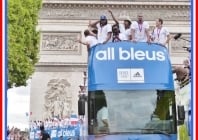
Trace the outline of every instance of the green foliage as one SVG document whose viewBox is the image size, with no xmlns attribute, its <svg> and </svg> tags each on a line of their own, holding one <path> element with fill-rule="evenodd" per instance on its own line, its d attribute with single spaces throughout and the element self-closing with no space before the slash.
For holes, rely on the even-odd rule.
<svg viewBox="0 0 198 140">
<path fill-rule="evenodd" d="M 34 71 L 34 66 L 38 59 L 37 55 L 39 51 L 39 32 L 36 31 L 36 29 L 38 18 L 38 13 L 41 7 L 41 0 L 8 0 L 8 87 L 26 85 L 26 81 L 31 75 Z"/>
<path fill-rule="evenodd" d="M 189 140 L 188 131 L 186 125 L 183 125 L 179 126 L 179 140 Z"/>
<path fill-rule="evenodd" d="M 159 98 L 161 99 L 157 101 L 157 105 L 155 110 L 154 113 L 154 114 L 158 115 L 158 117 L 162 120 L 166 120 L 167 118 L 167 114 L 169 114 L 169 100 L 173 101 L 171 102 L 174 103 L 174 100 L 172 100 L 174 95 L 173 91 L 165 91 L 167 92 L 163 91 L 165 92 L 163 96 L 164 97 Z"/>
</svg>

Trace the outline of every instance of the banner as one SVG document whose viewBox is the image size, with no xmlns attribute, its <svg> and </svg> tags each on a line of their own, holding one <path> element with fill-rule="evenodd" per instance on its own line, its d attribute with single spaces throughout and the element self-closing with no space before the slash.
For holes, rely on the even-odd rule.
<svg viewBox="0 0 198 140">
<path fill-rule="evenodd" d="M 123 90 L 127 89 L 138 90 L 158 89 L 167 90 L 173 90 L 174 88 L 172 73 L 172 67 L 170 61 L 168 52 L 166 48 L 158 44 L 150 44 L 141 42 L 137 43 L 128 42 L 126 41 L 122 41 L 124 42 L 109 43 L 95 46 L 91 48 L 89 53 L 88 70 L 88 87 L 89 91 L 100 90 Z"/>
<path fill-rule="evenodd" d="M 76 125 L 78 126 L 69 126 L 65 128 L 53 128 L 45 130 L 50 136 L 51 138 L 51 140 L 59 140 L 61 135 L 62 137 L 63 135 L 63 139 L 67 139 L 72 138 L 72 140 L 78 139 L 80 136 L 80 125 Z M 39 140 L 40 132 L 39 128 L 38 130 L 34 130 L 30 131 L 30 140 Z"/>
</svg>

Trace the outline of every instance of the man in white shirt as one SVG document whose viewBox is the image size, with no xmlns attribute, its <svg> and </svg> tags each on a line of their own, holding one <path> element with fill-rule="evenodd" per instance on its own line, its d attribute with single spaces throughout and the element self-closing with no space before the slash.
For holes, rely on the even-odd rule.
<svg viewBox="0 0 198 140">
<path fill-rule="evenodd" d="M 110 24 L 108 24 L 106 16 L 102 15 L 101 17 L 100 15 L 100 20 L 93 23 L 89 23 L 89 26 L 94 27 L 92 28 L 96 27 L 98 31 L 97 34 L 98 43 L 100 43 L 104 44 L 110 42 L 111 42 L 112 28 Z"/>
<path fill-rule="evenodd" d="M 89 48 L 98 44 L 98 41 L 96 37 L 96 34 L 95 34 L 89 30 L 88 29 L 84 31 L 85 41 L 83 41 L 82 42 L 81 37 L 77 39 L 78 42 L 82 44 L 87 46 L 87 50 L 89 50 Z"/>
<path fill-rule="evenodd" d="M 131 26 L 132 34 L 132 41 L 135 42 L 148 42 L 149 44 L 150 40 L 149 30 L 149 26 L 148 22 L 144 21 L 143 22 L 143 17 L 142 13 L 139 13 L 137 16 L 138 20 L 133 22 Z"/>
<path fill-rule="evenodd" d="M 111 15 L 116 24 L 120 26 L 119 27 L 120 33 L 121 33 L 125 36 L 125 40 L 131 40 L 132 36 L 131 35 L 131 20 L 128 18 L 124 19 L 123 24 L 120 24 L 118 20 L 117 20 L 113 14 L 113 12 L 109 9 L 108 11 Z"/>
<path fill-rule="evenodd" d="M 159 17 L 156 21 L 156 26 L 151 35 L 151 39 L 154 43 L 158 43 L 163 45 L 166 46 L 169 42 L 170 38 L 170 34 L 167 28 L 165 27 L 163 27 L 163 20 L 160 18 Z"/>
</svg>

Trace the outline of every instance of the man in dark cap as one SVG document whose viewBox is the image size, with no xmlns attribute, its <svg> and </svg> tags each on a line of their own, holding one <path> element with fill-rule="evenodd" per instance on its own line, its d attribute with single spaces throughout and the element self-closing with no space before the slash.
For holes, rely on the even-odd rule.
<svg viewBox="0 0 198 140">
<path fill-rule="evenodd" d="M 89 25 L 90 26 L 94 28 L 95 27 L 96 27 L 98 31 L 97 34 L 98 43 L 100 43 L 104 44 L 111 41 L 112 29 L 111 25 L 107 23 L 109 22 L 108 21 L 105 15 L 101 15 L 100 18 L 101 19 L 93 23 L 90 22 Z"/>
</svg>

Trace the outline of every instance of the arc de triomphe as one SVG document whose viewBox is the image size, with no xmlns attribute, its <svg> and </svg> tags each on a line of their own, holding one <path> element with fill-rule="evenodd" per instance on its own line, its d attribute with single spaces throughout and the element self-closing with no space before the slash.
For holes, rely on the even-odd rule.
<svg viewBox="0 0 198 140">
<path fill-rule="evenodd" d="M 31 84 L 30 107 L 31 117 L 30 115 L 30 120 L 41 120 L 52 117 L 55 113 L 64 116 L 70 115 L 72 112 L 77 114 L 77 106 L 79 87 L 83 82 L 83 71 L 86 71 L 87 59 L 87 52 L 86 47 L 74 41 L 80 33 L 83 35 L 83 31 L 87 28 L 90 19 L 93 21 L 98 20 L 100 15 L 105 14 L 111 24 L 114 22 L 107 10 L 110 8 L 116 17 L 121 21 L 126 17 L 130 17 L 132 21 L 136 20 L 137 13 L 141 11 L 144 16 L 144 20 L 148 21 L 152 29 L 155 25 L 155 20 L 160 17 L 164 20 L 164 24 L 169 30 L 171 34 L 182 33 L 182 37 L 186 39 L 190 39 L 190 24 L 191 26 L 190 17 L 190 4 L 189 0 L 124 0 L 120 1 L 116 0 L 97 0 L 93 1 L 89 0 L 85 1 L 81 0 L 43 0 L 42 8 L 39 14 L 38 29 L 41 34 L 39 61 L 36 65 L 36 70 L 32 77 Z M 175 65 L 182 64 L 182 61 L 189 55 L 182 47 L 189 46 L 188 42 L 181 40 L 172 40 L 169 44 L 169 51 L 171 56 L 172 64 Z"/>
</svg>

